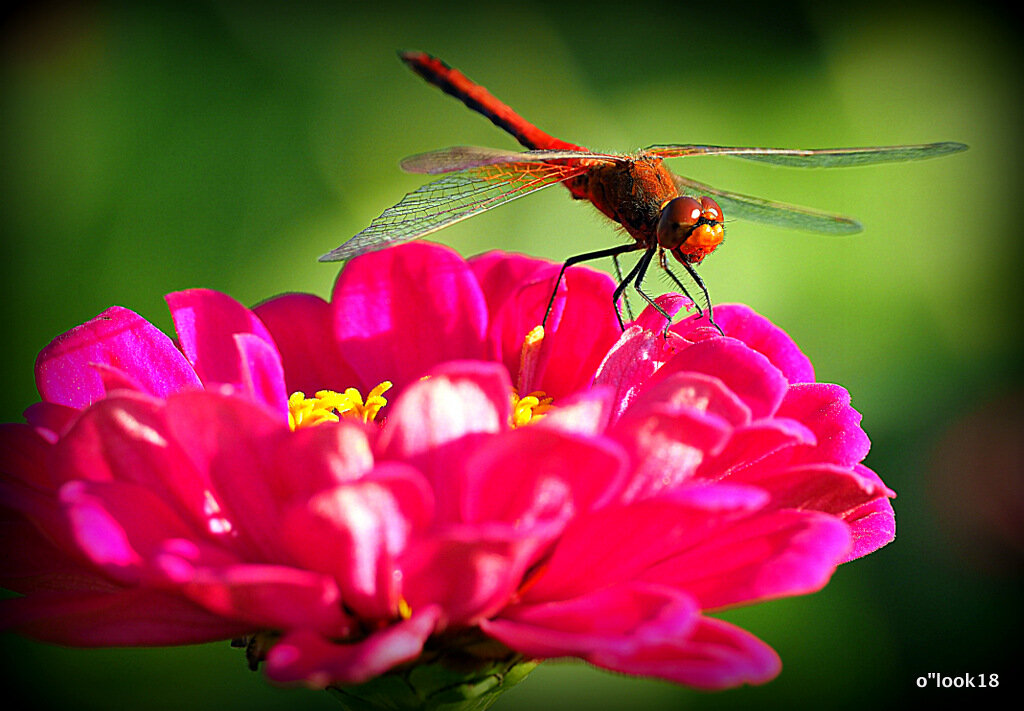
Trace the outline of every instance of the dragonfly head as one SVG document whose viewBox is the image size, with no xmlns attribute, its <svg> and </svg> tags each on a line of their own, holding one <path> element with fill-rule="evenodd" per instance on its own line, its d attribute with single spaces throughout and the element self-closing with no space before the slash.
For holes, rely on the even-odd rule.
<svg viewBox="0 0 1024 711">
<path fill-rule="evenodd" d="M 661 247 L 671 252 L 676 259 L 683 263 L 696 264 L 717 248 L 724 238 L 723 214 L 721 208 L 714 200 L 708 197 L 695 198 L 687 196 L 680 196 L 670 200 L 663 205 L 656 231 L 658 242 Z"/>
</svg>

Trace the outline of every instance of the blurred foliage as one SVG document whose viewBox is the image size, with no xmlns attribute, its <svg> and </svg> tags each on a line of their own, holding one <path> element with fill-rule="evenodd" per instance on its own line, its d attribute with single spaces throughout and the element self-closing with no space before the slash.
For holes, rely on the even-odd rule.
<svg viewBox="0 0 1024 711">
<path fill-rule="evenodd" d="M 625 150 L 665 142 L 811 147 L 963 140 L 970 152 L 930 162 L 822 172 L 773 168 L 720 158 L 679 161 L 676 170 L 721 187 L 854 215 L 866 230 L 852 239 L 825 238 L 736 222 L 728 224 L 728 243 L 701 268 L 717 302 L 745 301 L 786 329 L 812 358 L 821 379 L 848 386 L 875 446 L 867 462 L 897 491 L 898 541 L 881 552 L 842 568 L 819 594 L 725 613 L 775 646 L 785 662 L 781 677 L 765 687 L 712 695 L 612 675 L 575 664 L 545 664 L 498 703 L 497 708 L 657 708 L 819 705 L 838 709 L 920 696 L 913 679 L 927 673 L 1011 673 L 1004 651 L 1020 632 L 1022 457 L 1011 431 L 962 424 L 1021 412 L 1020 275 L 1022 235 L 1015 207 L 1021 187 L 1021 57 L 1011 8 L 981 3 L 772 4 L 587 3 L 367 4 L 259 4 L 214 0 L 170 3 L 93 2 L 28 4 L 6 12 L 0 71 L 2 228 L 0 330 L 3 335 L 3 419 L 14 422 L 36 397 L 32 379 L 34 355 L 54 336 L 118 303 L 170 330 L 162 294 L 199 285 L 224 291 L 248 305 L 287 290 L 328 295 L 337 267 L 315 262 L 422 181 L 397 170 L 400 157 L 456 143 L 514 148 L 513 140 L 409 73 L 395 58 L 395 49 L 422 49 L 443 57 L 552 134 L 598 149 Z M 45 708 L 334 708 L 326 693 L 276 689 L 246 670 L 242 656 L 224 644 L 162 650 L 64 650 L 6 636 L 0 638 L 9 690 Z M 622 239 L 592 210 L 551 189 L 435 235 L 467 255 L 499 247 L 560 260 Z M 1000 511 L 1011 525 L 986 525 Z"/>
</svg>

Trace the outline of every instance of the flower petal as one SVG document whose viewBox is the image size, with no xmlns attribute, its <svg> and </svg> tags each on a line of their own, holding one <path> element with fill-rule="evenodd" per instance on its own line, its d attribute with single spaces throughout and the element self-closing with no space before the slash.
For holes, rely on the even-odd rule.
<svg viewBox="0 0 1024 711">
<path fill-rule="evenodd" d="M 486 303 L 475 278 L 464 261 L 450 249 L 422 242 L 415 242 L 367 254 L 349 262 L 341 272 L 333 290 L 331 306 L 334 317 L 334 331 L 342 356 L 359 376 L 359 382 L 368 385 L 391 380 L 399 390 L 419 378 L 432 367 L 449 360 L 483 358 L 487 316 Z"/>
<path fill-rule="evenodd" d="M 870 447 L 870 442 L 860 425 L 861 414 L 850 406 L 850 396 L 847 390 L 837 385 L 817 383 L 806 383 L 790 387 L 775 416 L 790 418 L 804 424 L 815 434 L 816 444 L 812 447 L 800 447 L 794 454 L 793 462 L 828 462 L 851 468 L 864 459 Z"/>
<path fill-rule="evenodd" d="M 183 390 L 202 387 L 196 373 L 168 337 L 136 313 L 121 307 L 111 307 L 96 317 L 56 338 L 41 351 L 36 361 L 36 385 L 43 400 L 74 408 L 81 409 L 102 398 L 106 393 L 100 374 L 92 368 L 92 364 L 110 365 L 125 373 L 147 393 L 160 397 Z"/>
<path fill-rule="evenodd" d="M 360 382 L 355 373 L 342 357 L 333 330 L 333 314 L 331 306 L 317 295 L 299 293 L 289 293 L 274 298 L 254 307 L 253 311 L 267 327 L 281 355 L 288 393 L 299 391 L 310 395 L 325 389 L 341 392 L 350 387 L 364 390 L 378 384 Z"/>
<path fill-rule="evenodd" d="M 264 387 L 253 387 L 269 381 L 280 381 L 280 356 L 272 338 L 263 323 L 253 312 L 223 293 L 205 289 L 193 289 L 169 294 L 166 298 L 184 354 L 206 386 L 226 384 L 254 397 L 265 396 Z M 288 395 L 282 392 L 276 397 L 260 400 L 280 409 L 280 398 Z M 249 338 L 237 339 L 241 335 L 263 342 L 261 349 Z"/>
<path fill-rule="evenodd" d="M 592 664 L 621 673 L 660 678 L 700 689 L 717 690 L 730 688 L 745 684 L 763 684 L 775 678 L 781 670 L 781 660 L 771 647 L 744 630 L 719 620 L 702 617 L 689 636 L 671 639 L 639 648 L 630 655 L 595 654 L 588 658 Z"/>
<path fill-rule="evenodd" d="M 195 644 L 233 638 L 250 631 L 245 624 L 212 614 L 191 602 L 167 592 L 145 588 L 138 588 L 111 592 L 76 591 L 72 593 L 42 594 L 0 601 L 0 629 L 13 630 L 45 642 L 82 647 L 149 646 Z"/>
<path fill-rule="evenodd" d="M 277 682 L 304 682 L 311 687 L 322 688 L 330 684 L 358 684 L 384 673 L 396 665 L 413 660 L 421 654 L 424 643 L 433 631 L 440 613 L 438 609 L 428 607 L 414 613 L 412 617 L 375 632 L 362 641 L 346 644 L 336 644 L 309 630 L 296 630 L 285 635 L 269 652 L 266 661 L 266 674 Z"/>
<path fill-rule="evenodd" d="M 744 304 L 721 304 L 714 307 L 715 320 L 728 337 L 738 339 L 768 358 L 771 363 L 782 372 L 789 383 L 814 382 L 814 372 L 810 361 L 783 330 Z M 706 321 L 695 314 L 674 325 L 671 330 L 689 340 L 694 329 L 707 327 Z"/>
<path fill-rule="evenodd" d="M 699 618 L 699 610 L 695 601 L 683 592 L 674 589 L 643 583 L 628 581 L 585 593 L 569 600 L 530 605 L 511 606 L 494 619 L 481 621 L 480 626 L 486 633 L 527 656 L 542 658 L 573 656 L 587 659 L 595 655 L 629 656 L 638 648 L 688 636 Z"/>
</svg>

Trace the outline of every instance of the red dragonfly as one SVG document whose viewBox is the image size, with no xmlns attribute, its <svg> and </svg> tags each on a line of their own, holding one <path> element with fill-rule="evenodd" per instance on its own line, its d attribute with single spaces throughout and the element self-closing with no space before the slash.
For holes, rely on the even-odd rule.
<svg viewBox="0 0 1024 711">
<path fill-rule="evenodd" d="M 689 291 L 669 267 L 668 254 L 681 264 L 704 296 L 709 323 L 715 326 L 710 296 L 695 267 L 722 242 L 724 236 L 723 205 L 732 217 L 829 234 L 849 234 L 861 230 L 861 224 L 849 218 L 721 190 L 671 172 L 664 164 L 664 159 L 700 155 L 726 155 L 773 164 L 796 167 L 837 167 L 931 158 L 965 150 L 965 144 L 949 142 L 902 146 L 819 149 L 789 149 L 677 144 L 651 146 L 633 155 L 592 152 L 586 148 L 554 138 L 522 118 L 486 90 L 440 60 L 421 52 L 404 52 L 399 56 L 413 71 L 513 135 L 528 150 L 522 152 L 480 147 L 459 146 L 411 156 L 400 163 L 404 171 L 445 176 L 412 192 L 339 247 L 321 257 L 319 261 L 338 261 L 424 236 L 472 216 L 558 183 L 566 186 L 574 199 L 585 199 L 625 229 L 634 242 L 570 257 L 562 266 L 542 324 L 546 322 L 566 268 L 580 262 L 607 257 L 614 259 L 619 282 L 612 299 L 621 327 L 623 323 L 618 300 L 630 282 L 639 295 L 671 321 L 669 317 L 641 287 L 654 257 L 687 298 Z M 617 256 L 642 249 L 643 256 L 623 278 Z M 701 316 L 705 311 L 691 298 Z"/>
</svg>

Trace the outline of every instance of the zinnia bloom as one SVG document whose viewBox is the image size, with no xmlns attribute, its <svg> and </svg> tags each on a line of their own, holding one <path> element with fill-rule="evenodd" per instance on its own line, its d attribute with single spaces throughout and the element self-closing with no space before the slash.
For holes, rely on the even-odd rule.
<svg viewBox="0 0 1024 711">
<path fill-rule="evenodd" d="M 442 247 L 416 242 L 357 258 L 342 270 L 329 303 L 309 294 L 286 294 L 249 310 L 223 294 L 198 289 L 169 295 L 177 343 L 128 309 L 113 308 L 54 340 L 39 356 L 35 373 L 42 401 L 26 410 L 26 423 L 0 427 L 0 499 L 5 523 L 0 583 L 22 596 L 2 601 L 0 624 L 38 639 L 79 646 L 184 644 L 239 637 L 273 680 L 345 687 L 457 657 L 510 668 L 523 660 L 573 656 L 608 669 L 711 689 L 766 682 L 779 673 L 780 661 L 769 645 L 707 611 L 818 590 L 839 564 L 884 546 L 895 535 L 889 489 L 861 463 L 869 445 L 844 388 L 816 383 L 810 363 L 782 331 L 746 307 L 725 305 L 715 309 L 724 337 L 694 315 L 669 328 L 652 308 L 621 334 L 609 305 L 613 284 L 603 273 L 571 268 L 544 333 L 538 329 L 558 265 L 497 252 L 466 261 Z M 674 313 L 685 303 L 670 295 L 660 305 Z"/>
</svg>

